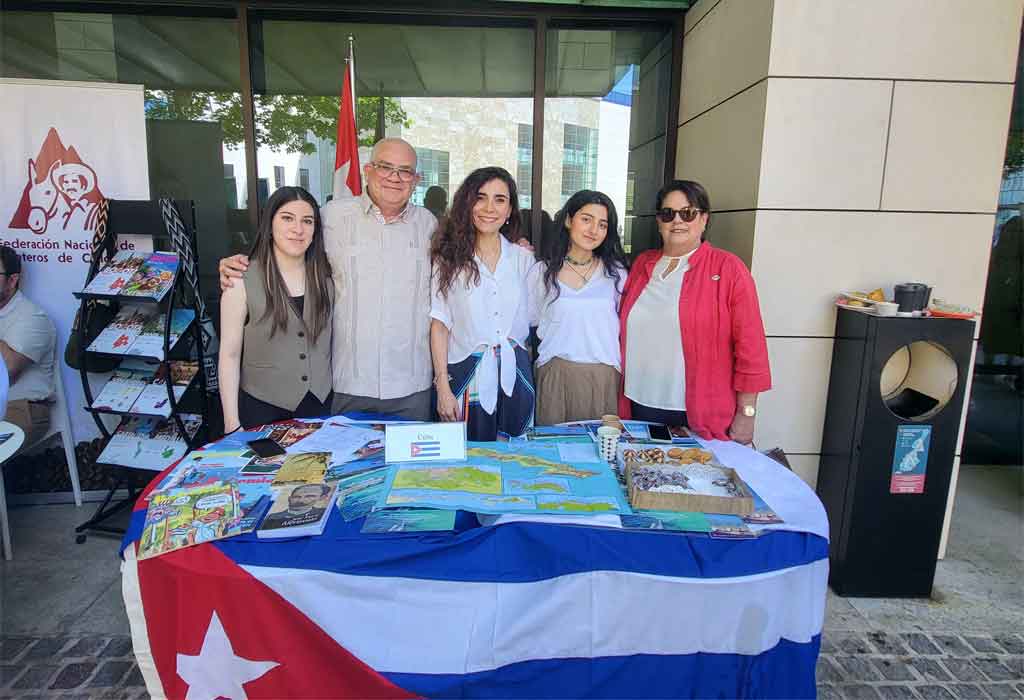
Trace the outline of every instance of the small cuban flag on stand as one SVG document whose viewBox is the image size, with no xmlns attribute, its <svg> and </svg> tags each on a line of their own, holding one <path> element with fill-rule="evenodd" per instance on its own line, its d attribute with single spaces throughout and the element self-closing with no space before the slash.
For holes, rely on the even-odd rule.
<svg viewBox="0 0 1024 700">
<path fill-rule="evenodd" d="M 440 441 L 417 441 L 410 444 L 410 457 L 414 458 L 419 457 L 440 457 Z"/>
</svg>

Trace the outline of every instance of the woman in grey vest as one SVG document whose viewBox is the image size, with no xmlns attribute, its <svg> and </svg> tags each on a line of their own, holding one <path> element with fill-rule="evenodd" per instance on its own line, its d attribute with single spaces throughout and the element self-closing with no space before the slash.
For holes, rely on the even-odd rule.
<svg viewBox="0 0 1024 700">
<path fill-rule="evenodd" d="M 303 187 L 284 187 L 277 189 L 264 207 L 243 284 L 225 289 L 221 299 L 221 333 L 219 359 L 219 380 L 225 432 L 295 417 L 312 417 L 330 414 L 332 377 L 331 366 L 333 283 L 324 244 L 323 229 L 317 203 Z"/>
</svg>

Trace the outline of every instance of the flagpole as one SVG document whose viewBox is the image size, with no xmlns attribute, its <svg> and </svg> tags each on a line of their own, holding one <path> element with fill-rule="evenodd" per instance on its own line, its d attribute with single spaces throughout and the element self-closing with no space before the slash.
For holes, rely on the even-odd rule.
<svg viewBox="0 0 1024 700">
<path fill-rule="evenodd" d="M 354 71 L 354 37 L 350 35 L 348 36 L 349 48 L 349 55 L 347 60 L 350 73 L 350 84 L 352 96 L 353 116 L 355 116 L 356 112 L 355 74 Z M 357 129 L 358 134 L 358 126 Z"/>
</svg>

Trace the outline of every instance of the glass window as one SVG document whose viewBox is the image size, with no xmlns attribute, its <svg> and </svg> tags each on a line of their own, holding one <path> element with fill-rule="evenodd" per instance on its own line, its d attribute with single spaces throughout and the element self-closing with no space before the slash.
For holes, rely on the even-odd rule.
<svg viewBox="0 0 1024 700">
<path fill-rule="evenodd" d="M 422 176 L 413 194 L 412 201 L 422 206 L 426 204 L 425 197 L 428 188 L 439 187 L 443 189 L 446 195 L 450 191 L 449 174 L 449 152 L 423 148 L 417 148 L 417 168 Z"/>
<path fill-rule="evenodd" d="M 562 178 L 561 192 L 562 196 L 562 205 L 575 192 L 585 189 L 594 189 L 597 169 L 597 151 L 598 133 L 596 129 L 565 123 L 563 141 Z"/>
<path fill-rule="evenodd" d="M 418 169 L 424 176 L 412 199 L 422 204 L 431 185 L 444 189 L 447 203 L 465 176 L 475 168 L 494 164 L 505 168 L 522 182 L 529 182 L 529 168 L 521 169 L 518 125 L 532 119 L 534 30 L 526 26 L 435 26 L 279 20 L 269 17 L 262 19 L 261 41 L 255 52 L 263 61 L 254 69 L 259 169 L 262 177 L 274 167 L 284 167 L 286 176 L 299 167 L 309 169 L 312 194 L 322 203 L 331 197 L 339 100 L 351 35 L 355 54 L 357 121 L 361 165 L 369 161 L 370 147 L 380 135 L 404 138 L 418 150 Z"/>
<path fill-rule="evenodd" d="M 310 181 L 308 168 L 299 168 L 299 186 L 304 189 L 308 190 Z"/>
<path fill-rule="evenodd" d="M 532 164 L 533 142 L 533 124 L 518 124 L 517 153 L 517 169 L 515 174 L 520 191 L 520 205 L 525 209 L 530 209 L 532 200 Z"/>
<path fill-rule="evenodd" d="M 543 208 L 553 215 L 572 194 L 583 188 L 603 191 L 615 204 L 624 245 L 635 253 L 653 246 L 657 232 L 653 217 L 654 195 L 663 183 L 672 49 L 671 33 L 663 26 L 628 28 L 579 28 L 579 22 L 552 25 L 546 36 L 546 80 Z"/>
<path fill-rule="evenodd" d="M 280 166 L 274 166 L 274 183 L 275 189 L 280 188 L 284 185 L 284 167 Z"/>
<path fill-rule="evenodd" d="M 220 297 L 216 271 L 218 259 L 247 247 L 252 233 L 243 197 L 246 190 L 244 141 L 241 111 L 239 48 L 235 19 L 126 14 L 4 11 L 0 25 L 1 74 L 6 77 L 141 84 L 145 87 L 147 150 L 151 197 L 166 195 L 194 200 L 197 218 L 200 282 L 205 297 L 212 302 Z M 215 314 L 217 304 L 208 306 Z"/>
</svg>

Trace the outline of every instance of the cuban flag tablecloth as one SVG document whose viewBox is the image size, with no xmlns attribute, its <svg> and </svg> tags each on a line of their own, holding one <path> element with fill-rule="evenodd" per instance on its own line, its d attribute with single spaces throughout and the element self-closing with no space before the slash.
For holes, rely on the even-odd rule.
<svg viewBox="0 0 1024 700">
<path fill-rule="evenodd" d="M 499 518 L 484 527 L 473 514 L 460 512 L 454 532 L 363 535 L 360 521 L 346 522 L 335 511 L 321 537 L 262 542 L 248 535 L 181 550 L 139 562 L 133 552 L 144 521 L 145 496 L 139 501 L 123 548 L 123 591 L 135 652 L 150 694 L 156 698 L 350 698 L 467 697 L 518 698 L 815 697 L 815 665 L 824 616 L 828 570 L 828 525 L 820 500 L 797 476 L 759 453 L 732 443 L 709 443 L 786 521 L 755 539 L 725 540 L 704 535 L 619 528 Z"/>
</svg>

